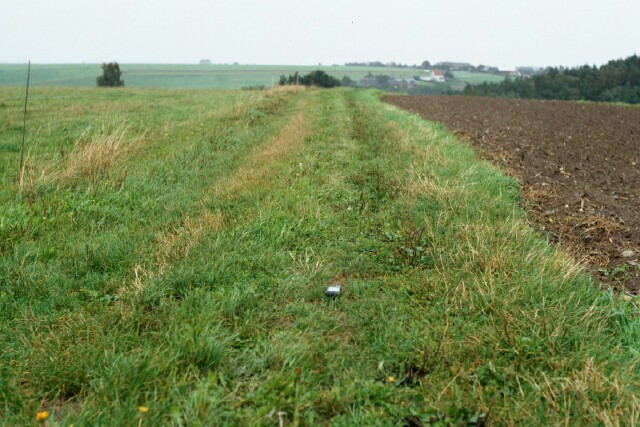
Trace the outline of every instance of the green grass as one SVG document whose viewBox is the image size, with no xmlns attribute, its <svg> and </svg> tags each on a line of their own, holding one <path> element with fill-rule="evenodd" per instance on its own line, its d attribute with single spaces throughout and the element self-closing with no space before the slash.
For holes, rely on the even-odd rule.
<svg viewBox="0 0 640 427">
<path fill-rule="evenodd" d="M 131 87 L 239 89 L 243 87 L 262 85 L 271 86 L 272 82 L 277 82 L 281 74 L 289 75 L 298 72 L 305 74 L 320 68 L 340 80 L 345 74 L 357 81 L 369 73 L 390 75 L 396 78 L 410 78 L 424 73 L 420 69 L 377 67 L 320 66 L 281 66 L 247 65 L 139 64 L 121 64 L 125 85 Z M 100 64 L 34 64 L 32 67 L 31 84 L 35 86 L 67 86 L 72 87 L 95 86 L 97 76 L 102 75 Z M 0 64 L 0 86 L 24 86 L 26 82 L 26 64 Z M 464 88 L 465 83 L 478 83 L 484 81 L 501 81 L 503 77 L 483 74 L 461 72 L 455 73 L 454 88 Z"/>
<path fill-rule="evenodd" d="M 65 89 L 35 88 L 29 118 L 27 175 L 20 194 L 16 186 L 21 104 L 10 89 L 0 88 L 0 114 L 2 162 L 0 201 L 0 415 L 3 425 L 33 425 L 37 410 L 48 410 L 52 425 L 276 425 L 356 425 L 477 425 L 481 423 L 524 425 L 632 425 L 638 423 L 638 342 L 640 331 L 636 305 L 599 292 L 566 256 L 554 250 L 528 227 L 519 206 L 517 183 L 491 167 L 440 127 L 381 103 L 376 92 L 345 89 L 265 92 Z M 95 167 L 75 168 L 74 159 L 93 148 L 101 156 Z M 332 301 L 323 295 L 325 285 L 337 282 L 344 284 L 344 294 Z M 95 141 L 120 140 L 119 152 L 101 152 Z"/>
</svg>

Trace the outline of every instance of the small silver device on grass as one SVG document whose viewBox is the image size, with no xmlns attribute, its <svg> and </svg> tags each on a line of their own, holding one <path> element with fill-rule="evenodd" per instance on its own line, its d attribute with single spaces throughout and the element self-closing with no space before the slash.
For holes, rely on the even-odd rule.
<svg viewBox="0 0 640 427">
<path fill-rule="evenodd" d="M 328 297 L 334 298 L 340 295 L 341 293 L 341 285 L 337 284 L 336 285 L 332 285 L 327 287 L 325 291 L 325 295 Z"/>
</svg>

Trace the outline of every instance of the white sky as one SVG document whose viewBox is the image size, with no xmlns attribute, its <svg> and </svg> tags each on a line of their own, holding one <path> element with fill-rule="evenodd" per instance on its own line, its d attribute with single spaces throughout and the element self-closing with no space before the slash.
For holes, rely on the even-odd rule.
<svg viewBox="0 0 640 427">
<path fill-rule="evenodd" d="M 601 64 L 610 59 L 622 58 L 640 52 L 640 0 L 316 0 L 0 0 L 0 62 L 71 63 L 101 63 L 115 60 L 121 63 L 194 63 L 205 57 L 216 63 L 275 64 L 340 64 L 353 61 L 393 61 L 412 64 L 428 60 L 432 62 L 447 60 L 500 66 Z"/>
</svg>

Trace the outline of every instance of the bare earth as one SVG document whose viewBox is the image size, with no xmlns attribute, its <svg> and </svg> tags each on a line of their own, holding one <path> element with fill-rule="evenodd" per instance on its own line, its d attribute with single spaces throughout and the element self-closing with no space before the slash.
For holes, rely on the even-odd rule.
<svg viewBox="0 0 640 427">
<path fill-rule="evenodd" d="M 584 260 L 588 271 L 605 286 L 635 294 L 640 292 L 640 163 L 640 108 L 620 106 L 554 101 L 515 100 L 463 97 L 412 97 L 387 95 L 382 100 L 421 115 L 425 119 L 441 122 L 461 139 L 478 147 L 483 155 L 520 181 L 524 198 L 523 204 L 534 226 L 548 234 L 549 240 L 574 254 L 578 260 Z"/>
</svg>

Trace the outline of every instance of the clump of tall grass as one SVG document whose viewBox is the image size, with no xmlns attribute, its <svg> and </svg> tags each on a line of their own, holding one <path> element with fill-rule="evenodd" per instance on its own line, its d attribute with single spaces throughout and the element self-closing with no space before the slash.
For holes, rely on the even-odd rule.
<svg viewBox="0 0 640 427">
<path fill-rule="evenodd" d="M 115 164 L 122 159 L 127 157 L 131 151 L 133 146 L 126 138 L 127 128 L 123 123 L 109 132 L 101 133 L 88 139 L 82 137 L 78 140 L 60 168 L 55 173 L 55 178 L 60 181 L 65 182 L 69 182 L 79 178 L 83 178 L 94 182 L 101 177 L 106 176 Z"/>
<path fill-rule="evenodd" d="M 165 232 L 158 234 L 157 239 L 158 246 L 157 259 L 157 267 L 160 274 L 173 263 L 181 259 L 187 258 L 191 249 L 199 243 L 203 238 L 206 232 L 213 231 L 217 231 L 223 228 L 225 219 L 222 213 L 218 212 L 205 211 L 203 215 L 199 218 L 185 217 L 181 227 Z"/>
<path fill-rule="evenodd" d="M 139 147 L 139 143 L 145 135 L 138 135 L 132 138 L 128 137 L 128 129 L 125 122 L 110 128 L 105 128 L 94 134 L 90 128 L 86 129 L 76 141 L 68 153 L 62 152 L 60 157 L 49 160 L 41 160 L 28 154 L 25 164 L 25 176 L 20 181 L 20 190 L 35 190 L 39 187 L 53 185 L 61 186 L 78 184 L 81 180 L 90 183 L 92 189 L 97 188 L 100 183 L 109 178 L 116 178 L 116 172 L 120 175 L 127 173 L 117 166 L 130 156 Z"/>
<path fill-rule="evenodd" d="M 275 86 L 269 90 L 266 94 L 266 96 L 279 94 L 286 93 L 299 93 L 307 90 L 307 86 L 299 85 L 285 85 L 283 86 Z"/>
</svg>

